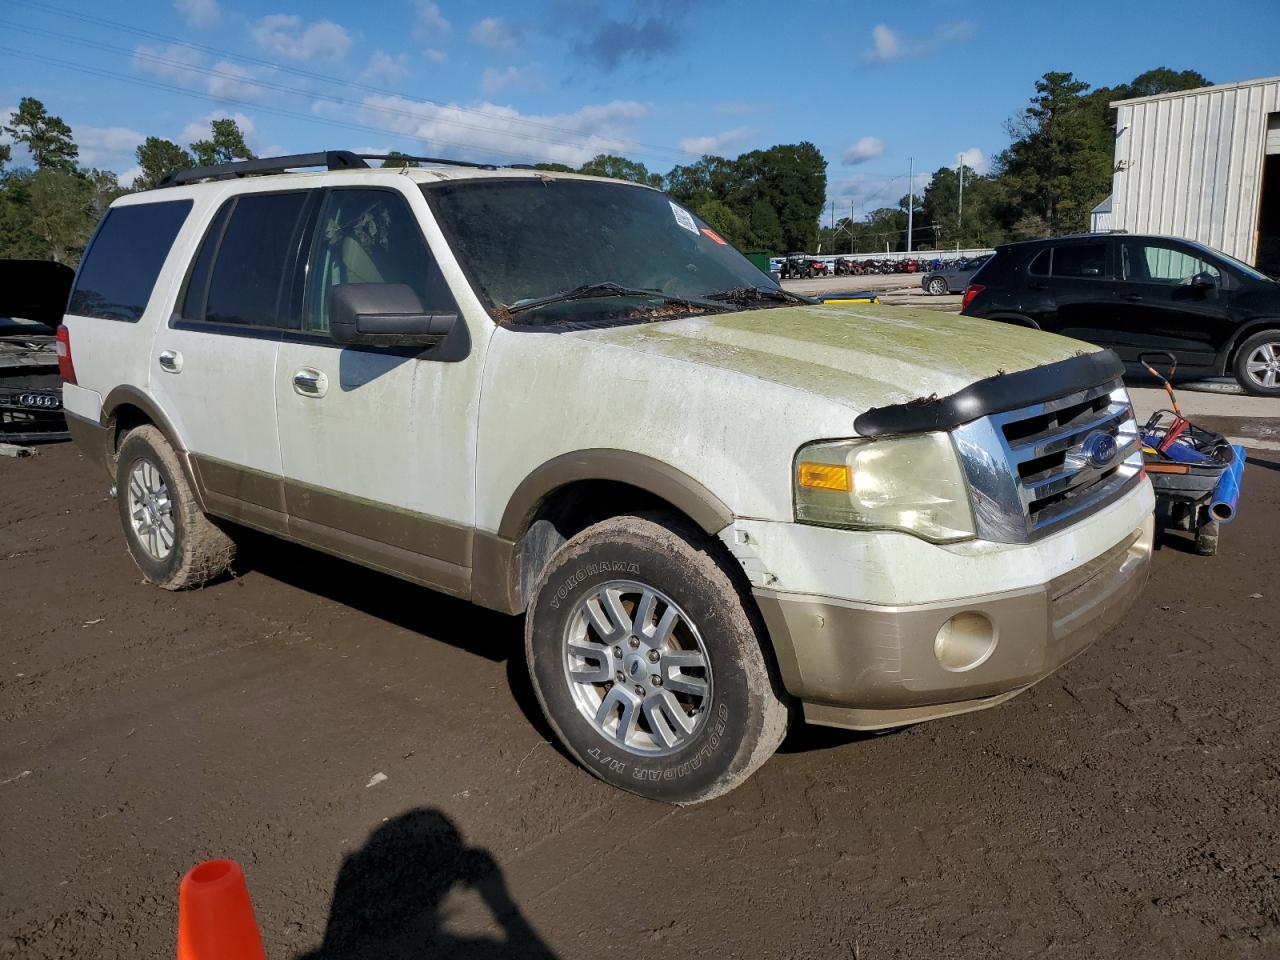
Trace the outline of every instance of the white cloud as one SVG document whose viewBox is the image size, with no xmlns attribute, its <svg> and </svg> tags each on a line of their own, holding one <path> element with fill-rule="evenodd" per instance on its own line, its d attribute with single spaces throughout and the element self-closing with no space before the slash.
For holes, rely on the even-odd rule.
<svg viewBox="0 0 1280 960">
<path fill-rule="evenodd" d="M 884 153 L 885 145 L 882 139 L 871 136 L 864 136 L 853 144 L 846 147 L 842 152 L 841 159 L 845 165 L 856 165 L 879 157 Z"/>
<path fill-rule="evenodd" d="M 175 0 L 174 6 L 177 11 L 182 14 L 188 26 L 195 28 L 207 28 L 215 25 L 221 20 L 221 11 L 217 0 Z"/>
<path fill-rule="evenodd" d="M 723 116 L 746 116 L 751 115 L 757 112 L 759 108 L 754 104 L 742 101 L 723 101 L 714 105 L 713 110 L 716 114 Z"/>
<path fill-rule="evenodd" d="M 142 172 L 142 168 L 135 164 L 117 175 L 118 183 L 123 187 L 132 187 L 133 183 Z"/>
<path fill-rule="evenodd" d="M 512 27 L 499 17 L 486 17 L 478 22 L 471 31 L 470 36 L 474 42 L 492 49 L 508 49 L 516 44 L 516 35 Z"/>
<path fill-rule="evenodd" d="M 156 47 L 140 44 L 135 48 L 132 60 L 133 67 L 138 71 L 188 86 L 192 86 L 193 76 L 192 67 L 203 67 L 205 59 L 202 53 L 190 46 L 178 43 L 174 43 Z"/>
<path fill-rule="evenodd" d="M 79 150 L 79 162 L 85 167 L 110 168 L 120 165 L 120 161 L 130 162 L 138 145 L 145 141 L 147 135 L 126 127 L 91 127 L 76 125 L 74 132 Z"/>
<path fill-rule="evenodd" d="M 862 60 L 867 63 L 886 63 L 904 58 L 921 56 L 931 53 L 947 44 L 971 38 L 975 29 L 970 21 L 960 21 L 941 28 L 923 42 L 909 43 L 898 33 L 885 24 L 877 24 L 872 31 L 872 48 L 863 54 Z"/>
<path fill-rule="evenodd" d="M 464 109 L 455 105 L 437 105 L 394 96 L 371 96 L 364 99 L 365 110 L 360 122 L 392 129 L 426 143 L 413 145 L 406 152 L 439 153 L 508 161 L 518 159 L 559 162 L 576 166 L 600 153 L 625 154 L 636 146 L 628 130 L 631 123 L 649 114 L 646 105 L 629 100 L 586 106 L 572 113 L 553 115 L 525 115 L 512 108 L 486 102 Z"/>
<path fill-rule="evenodd" d="M 955 163 L 957 167 L 962 163 L 979 175 L 984 175 L 989 172 L 991 166 L 990 161 L 979 147 L 972 147 L 956 154 Z"/>
<path fill-rule="evenodd" d="M 359 77 L 362 82 L 387 86 L 394 86 L 405 79 L 409 71 L 407 55 L 402 53 L 394 56 L 378 49 L 371 57 L 368 65 Z"/>
<path fill-rule="evenodd" d="M 444 59 L 444 54 L 439 48 L 439 43 L 450 34 L 451 27 L 450 22 L 442 15 L 438 6 L 433 0 L 415 0 L 416 11 L 413 32 L 415 39 L 424 46 L 427 57 L 437 64 Z"/>
<path fill-rule="evenodd" d="M 257 99 L 264 91 L 253 83 L 254 75 L 249 69 L 233 63 L 224 61 L 213 65 L 214 75 L 209 76 L 208 93 L 215 98 L 236 100 Z"/>
<path fill-rule="evenodd" d="M 424 48 L 423 53 L 426 58 L 433 64 L 441 64 L 447 60 L 447 54 L 442 50 L 434 48 Z"/>
<path fill-rule="evenodd" d="M 513 87 L 519 87 L 526 90 L 539 89 L 543 86 L 542 80 L 535 68 L 526 67 L 509 66 L 505 68 L 488 67 L 482 72 L 480 85 L 482 93 L 486 96 L 491 96 Z"/>
<path fill-rule="evenodd" d="M 740 127 L 723 133 L 698 137 L 685 137 L 680 142 L 680 149 L 686 153 L 699 157 L 709 154 L 717 154 L 727 149 L 740 144 L 753 133 L 752 129 Z"/>
<path fill-rule="evenodd" d="M 344 59 L 352 44 L 351 37 L 345 28 L 328 20 L 321 20 L 306 24 L 299 15 L 273 14 L 262 18 L 252 28 L 251 32 L 254 40 L 264 50 L 292 59 L 306 61 L 317 60 L 335 62 Z"/>
</svg>

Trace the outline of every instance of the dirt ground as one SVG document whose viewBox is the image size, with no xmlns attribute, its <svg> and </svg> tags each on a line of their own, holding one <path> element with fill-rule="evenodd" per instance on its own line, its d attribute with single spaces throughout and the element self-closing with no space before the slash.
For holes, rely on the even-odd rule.
<svg viewBox="0 0 1280 960">
<path fill-rule="evenodd" d="M 1158 550 L 1152 583 L 1125 622 L 1058 674 L 1001 708 L 872 737 L 801 727 L 743 788 L 701 807 L 674 809 L 615 792 L 578 769 L 547 742 L 518 653 L 521 624 L 288 545 L 251 544 L 235 579 L 179 596 L 144 585 L 126 553 L 103 481 L 68 444 L 24 460 L 0 460 L 0 956 L 122 959 L 173 956 L 178 877 L 204 857 L 233 856 L 245 866 L 270 958 L 518 957 L 1059 958 L 1280 957 L 1280 660 L 1276 536 L 1280 515 L 1280 457 L 1267 451 L 1249 464 L 1240 519 L 1224 531 L 1220 556 L 1200 559 L 1175 542 Z"/>
</svg>

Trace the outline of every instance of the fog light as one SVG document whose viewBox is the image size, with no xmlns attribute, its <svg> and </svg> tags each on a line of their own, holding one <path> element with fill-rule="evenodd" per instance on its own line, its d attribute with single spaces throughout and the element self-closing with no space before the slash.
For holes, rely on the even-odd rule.
<svg viewBox="0 0 1280 960">
<path fill-rule="evenodd" d="M 967 671 L 983 663 L 995 649 L 996 639 L 994 627 L 988 617 L 976 612 L 964 612 L 952 617 L 939 629 L 934 642 L 934 655 L 944 669 L 957 672 Z"/>
</svg>

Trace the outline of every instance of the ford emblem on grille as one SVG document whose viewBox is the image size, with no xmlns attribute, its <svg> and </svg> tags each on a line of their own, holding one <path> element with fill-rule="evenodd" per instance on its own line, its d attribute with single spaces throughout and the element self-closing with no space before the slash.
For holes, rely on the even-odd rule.
<svg viewBox="0 0 1280 960">
<path fill-rule="evenodd" d="M 1087 436 L 1083 442 L 1081 450 L 1089 465 L 1096 468 L 1104 468 L 1114 460 L 1118 450 L 1117 440 L 1112 435 L 1102 432 L 1094 432 Z"/>
</svg>

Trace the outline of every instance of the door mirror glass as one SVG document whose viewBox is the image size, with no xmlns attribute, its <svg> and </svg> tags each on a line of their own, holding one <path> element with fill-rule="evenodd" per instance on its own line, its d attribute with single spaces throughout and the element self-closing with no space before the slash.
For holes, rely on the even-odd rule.
<svg viewBox="0 0 1280 960">
<path fill-rule="evenodd" d="M 386 283 L 347 283 L 336 285 L 330 290 L 328 307 L 330 332 L 335 342 L 350 345 L 431 347 L 442 342 L 459 320 L 457 313 L 427 313 L 416 292 L 408 284 Z"/>
</svg>

